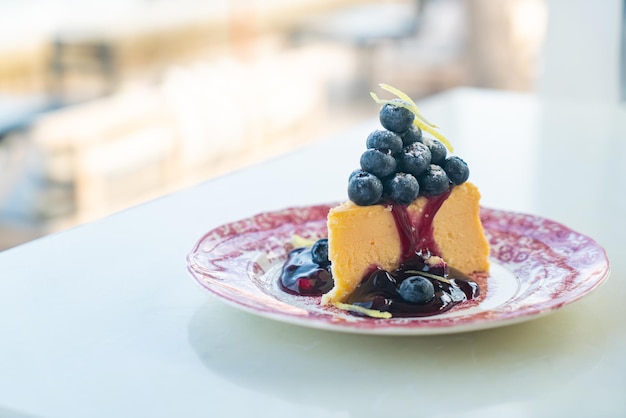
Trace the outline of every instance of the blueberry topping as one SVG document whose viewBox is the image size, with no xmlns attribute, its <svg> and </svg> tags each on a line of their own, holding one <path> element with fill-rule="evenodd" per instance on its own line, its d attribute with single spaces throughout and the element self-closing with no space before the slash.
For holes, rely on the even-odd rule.
<svg viewBox="0 0 626 418">
<path fill-rule="evenodd" d="M 398 135 L 393 132 L 386 130 L 374 130 L 368 137 L 366 141 L 366 145 L 368 149 L 377 149 L 382 151 L 388 150 L 394 155 L 402 151 L 402 139 Z"/>
<path fill-rule="evenodd" d="M 433 196 L 440 195 L 448 189 L 450 182 L 448 177 L 443 169 L 437 165 L 431 164 L 422 175 L 418 177 L 421 193 L 426 196 Z"/>
<path fill-rule="evenodd" d="M 422 139 L 423 144 L 427 146 L 431 153 L 431 163 L 439 165 L 443 163 L 447 155 L 447 149 L 445 145 L 437 139 L 426 137 Z"/>
<path fill-rule="evenodd" d="M 349 181 L 355 176 L 363 172 L 363 170 L 361 169 L 357 169 L 353 171 L 352 171 L 349 176 Z"/>
<path fill-rule="evenodd" d="M 366 171 L 375 175 L 380 178 L 388 176 L 394 173 L 396 169 L 396 160 L 391 154 L 375 149 L 367 149 L 362 155 L 360 161 L 361 168 Z"/>
<path fill-rule="evenodd" d="M 431 161 L 431 154 L 429 149 L 426 145 L 416 142 L 406 147 L 405 146 L 403 153 L 399 155 L 398 159 L 399 165 L 399 169 L 404 172 L 417 176 L 421 175 L 428 167 Z"/>
<path fill-rule="evenodd" d="M 419 184 L 417 180 L 413 175 L 405 173 L 396 173 L 390 180 L 386 181 L 384 185 L 385 193 L 393 200 L 403 205 L 407 205 L 414 201 L 419 196 Z"/>
<path fill-rule="evenodd" d="M 315 242 L 311 249 L 312 261 L 322 266 L 328 265 L 330 263 L 328 255 L 328 240 L 326 237 Z"/>
<path fill-rule="evenodd" d="M 434 286 L 430 280 L 422 276 L 411 276 L 402 281 L 399 287 L 398 292 L 405 301 L 416 304 L 424 304 L 430 301 L 434 298 L 435 294 Z"/>
<path fill-rule="evenodd" d="M 400 134 L 400 136 L 403 142 L 404 147 L 416 142 L 422 142 L 422 131 L 416 124 L 411 124 L 408 130 Z"/>
<path fill-rule="evenodd" d="M 424 136 L 419 124 L 414 123 L 418 117 L 409 110 L 407 101 L 395 98 L 392 103 L 385 103 L 380 110 L 380 121 L 384 129 L 378 129 L 370 133 L 365 141 L 367 149 L 360 157 L 360 169 L 352 172 L 349 177 L 348 196 L 356 205 L 365 206 L 377 204 L 384 199 L 404 205 L 411 203 L 420 195 L 428 197 L 440 195 L 450 189 L 451 185 L 457 185 L 467 181 L 470 172 L 463 160 L 454 156 L 448 157 L 448 149 L 441 140 Z M 389 91 L 396 92 L 391 87 Z M 395 95 L 404 96 L 400 93 Z"/>
<path fill-rule="evenodd" d="M 407 131 L 413 123 L 415 116 L 412 112 L 403 107 L 392 104 L 384 104 L 380 111 L 379 118 L 383 127 L 393 132 L 400 133 Z M 397 103 L 402 103 L 402 101 L 396 99 Z"/>
<path fill-rule="evenodd" d="M 465 161 L 460 158 L 456 156 L 450 156 L 452 157 L 446 158 L 442 166 L 448 177 L 453 183 L 458 185 L 463 183 L 468 180 L 469 176 L 469 169 Z"/>
<path fill-rule="evenodd" d="M 383 191 L 383 186 L 381 180 L 374 175 L 362 170 L 361 171 L 350 176 L 348 190 L 349 199 L 356 204 L 360 206 L 367 206 L 376 204 L 381 199 Z"/>
</svg>

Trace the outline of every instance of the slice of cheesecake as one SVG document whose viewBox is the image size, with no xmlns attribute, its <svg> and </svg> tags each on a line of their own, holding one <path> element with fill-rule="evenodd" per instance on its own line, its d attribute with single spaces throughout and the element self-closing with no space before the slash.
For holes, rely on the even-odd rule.
<svg viewBox="0 0 626 418">
<path fill-rule="evenodd" d="M 435 198 L 420 196 L 412 203 L 399 209 L 398 204 L 380 204 L 368 206 L 359 206 L 349 201 L 330 210 L 328 217 L 328 250 L 334 281 L 334 288 L 322 297 L 322 304 L 343 303 L 368 273 L 377 268 L 389 271 L 398 268 L 407 255 L 407 251 L 427 251 L 444 259 L 447 264 L 466 274 L 489 271 L 489 245 L 484 235 L 479 215 L 480 192 L 473 184 L 467 182 L 453 187 L 450 192 Z"/>
</svg>

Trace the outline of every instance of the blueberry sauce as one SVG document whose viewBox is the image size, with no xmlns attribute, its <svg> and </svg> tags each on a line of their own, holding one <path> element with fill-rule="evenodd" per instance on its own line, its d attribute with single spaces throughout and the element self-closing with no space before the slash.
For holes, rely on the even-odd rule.
<svg viewBox="0 0 626 418">
<path fill-rule="evenodd" d="M 445 267 L 446 274 L 435 274 L 441 272 L 439 268 L 432 269 L 416 258 L 409 261 L 393 272 L 389 272 L 381 269 L 376 269 L 370 272 L 349 297 L 346 303 L 380 311 L 389 312 L 395 317 L 412 317 L 429 316 L 444 312 L 461 303 L 476 298 L 479 294 L 479 286 L 467 276 L 452 267 Z M 434 297 L 429 301 L 423 304 L 416 304 L 405 301 L 397 290 L 405 279 L 416 275 L 421 275 L 431 281 L 435 290 Z M 427 276 L 418 272 L 426 272 Z"/>
<path fill-rule="evenodd" d="M 330 270 L 330 265 L 321 265 L 312 261 L 311 248 L 297 248 L 290 252 L 288 258 L 283 267 L 279 282 L 280 287 L 285 291 L 292 294 L 312 296 L 321 295 L 329 291 L 333 287 L 334 283 Z"/>
</svg>

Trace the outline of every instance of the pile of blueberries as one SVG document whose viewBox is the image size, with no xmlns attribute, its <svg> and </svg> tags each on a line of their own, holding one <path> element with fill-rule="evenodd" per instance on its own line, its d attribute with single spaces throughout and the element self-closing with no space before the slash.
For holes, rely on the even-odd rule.
<svg viewBox="0 0 626 418">
<path fill-rule="evenodd" d="M 369 135 L 366 142 L 367 149 L 360 157 L 360 168 L 352 172 L 349 177 L 348 194 L 351 201 L 358 205 L 363 206 L 378 204 L 384 199 L 407 205 L 414 201 L 418 196 L 434 196 L 442 194 L 453 184 L 461 184 L 469 178 L 469 170 L 467 164 L 458 156 L 448 156 L 446 146 L 437 139 L 424 137 L 420 128 L 413 123 L 415 115 L 406 108 L 392 104 L 384 104 L 381 108 L 379 118 L 384 129 L 376 130 Z"/>
</svg>

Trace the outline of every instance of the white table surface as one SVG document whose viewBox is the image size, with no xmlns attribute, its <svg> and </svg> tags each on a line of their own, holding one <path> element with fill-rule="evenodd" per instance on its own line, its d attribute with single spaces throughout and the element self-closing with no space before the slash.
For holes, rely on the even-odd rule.
<svg viewBox="0 0 626 418">
<path fill-rule="evenodd" d="M 168 417 L 241 416 L 302 417 L 454 416 L 477 417 L 626 416 L 626 221 L 626 108 L 592 103 L 543 102 L 529 95 L 464 89 L 458 89 L 421 102 L 423 114 L 440 125 L 472 170 L 471 179 L 480 186 L 485 206 L 535 213 L 558 221 L 597 240 L 606 248 L 613 267 L 608 282 L 585 298 L 546 317 L 513 326 L 464 334 L 422 337 L 377 337 L 313 330 L 253 316 L 222 303 L 195 284 L 186 272 L 185 255 L 205 230 L 266 210 L 345 199 L 346 175 L 357 166 L 367 133 L 377 125 L 376 120 L 313 146 L 100 220 L 0 253 L 0 417 Z"/>
</svg>

